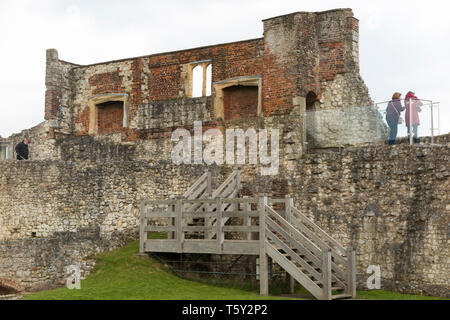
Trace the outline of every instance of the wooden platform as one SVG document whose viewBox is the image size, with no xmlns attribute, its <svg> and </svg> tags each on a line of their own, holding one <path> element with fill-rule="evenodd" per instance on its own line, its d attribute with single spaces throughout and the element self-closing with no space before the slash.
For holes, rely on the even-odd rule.
<svg viewBox="0 0 450 320">
<path fill-rule="evenodd" d="M 237 198 L 240 183 L 238 172 L 233 172 L 215 192 L 211 190 L 210 175 L 206 174 L 198 179 L 182 198 L 157 201 L 142 200 L 141 205 L 140 228 L 140 252 L 246 255 L 254 255 L 259 256 L 260 295 L 267 295 L 269 291 L 269 278 L 268 258 L 282 267 L 291 276 L 291 291 L 296 280 L 318 299 L 330 300 L 335 299 L 356 297 L 355 252 L 352 248 L 345 248 L 293 206 L 293 200 L 290 196 L 283 199 L 272 199 L 263 196 L 252 198 Z M 167 239 L 154 239 L 148 235 L 153 232 L 167 232 Z"/>
<path fill-rule="evenodd" d="M 218 248 L 218 244 L 216 240 L 194 239 L 188 239 L 184 240 L 182 246 L 180 244 L 177 240 L 161 240 L 147 240 L 144 245 L 144 252 L 162 252 L 185 253 L 212 254 L 248 255 L 259 255 L 259 241 L 257 240 L 250 241 L 232 240 L 223 240 L 221 248 Z"/>
</svg>

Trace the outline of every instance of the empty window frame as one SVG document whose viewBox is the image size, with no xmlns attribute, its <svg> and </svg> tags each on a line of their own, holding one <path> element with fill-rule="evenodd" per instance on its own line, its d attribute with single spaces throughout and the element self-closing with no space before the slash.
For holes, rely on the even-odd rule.
<svg viewBox="0 0 450 320">
<path fill-rule="evenodd" d="M 212 65 L 210 60 L 204 60 L 206 61 L 201 61 L 190 63 L 189 68 L 189 75 L 188 73 L 189 80 L 188 97 L 195 97 L 210 96 L 212 88 Z"/>
</svg>

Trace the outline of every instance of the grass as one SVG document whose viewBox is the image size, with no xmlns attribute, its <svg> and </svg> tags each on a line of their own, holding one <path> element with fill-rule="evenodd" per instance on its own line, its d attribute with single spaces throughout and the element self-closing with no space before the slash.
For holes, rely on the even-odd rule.
<svg viewBox="0 0 450 320">
<path fill-rule="evenodd" d="M 133 242 L 120 249 L 100 254 L 95 257 L 97 262 L 94 272 L 81 282 L 81 290 L 70 290 L 66 288 L 61 288 L 24 295 L 23 300 L 136 300 L 246 300 L 269 299 L 285 299 L 280 297 L 261 297 L 258 292 L 214 285 L 182 279 L 173 274 L 165 267 L 156 260 L 146 256 L 137 256 L 139 242 Z"/>
<path fill-rule="evenodd" d="M 288 297 L 273 296 L 265 297 L 259 295 L 257 286 L 253 283 L 242 282 L 238 285 L 231 282 L 224 282 L 217 284 L 212 284 L 205 281 L 194 281 L 183 279 L 175 275 L 166 267 L 151 257 L 137 255 L 139 243 L 135 241 L 119 249 L 97 255 L 95 270 L 86 279 L 81 281 L 81 290 L 70 290 L 64 287 L 52 290 L 48 290 L 24 295 L 23 300 L 252 300 L 269 299 L 273 300 L 288 299 Z M 371 291 L 357 291 L 358 298 L 381 300 L 432 300 L 441 298 L 402 294 L 377 290 Z M 307 291 L 299 286 L 295 298 L 313 298 Z M 271 294 L 281 295 L 283 290 L 276 285 L 271 286 Z"/>
<path fill-rule="evenodd" d="M 362 299 L 381 300 L 449 300 L 444 298 L 438 297 L 415 295 L 404 294 L 393 292 L 386 291 L 382 290 L 373 290 L 369 291 L 358 291 L 357 294 L 358 298 Z"/>
<path fill-rule="evenodd" d="M 404 294 L 400 293 L 381 290 L 373 290 L 367 291 L 357 290 L 357 299 L 366 300 L 449 300 L 444 298 L 440 297 L 417 295 Z M 296 288 L 295 296 L 300 298 L 307 299 L 314 299 L 314 297 L 305 289 L 298 285 Z M 336 292 L 332 294 L 338 294 Z"/>
</svg>

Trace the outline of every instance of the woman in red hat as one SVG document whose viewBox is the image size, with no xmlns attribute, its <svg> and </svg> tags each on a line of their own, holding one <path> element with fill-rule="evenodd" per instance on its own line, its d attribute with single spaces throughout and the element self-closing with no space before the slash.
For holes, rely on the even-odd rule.
<svg viewBox="0 0 450 320">
<path fill-rule="evenodd" d="M 409 91 L 406 96 L 405 99 L 405 108 L 406 106 L 405 120 L 406 126 L 408 130 L 408 136 L 409 138 L 410 130 L 410 119 L 412 116 L 412 121 L 413 135 L 414 143 L 418 143 L 418 126 L 420 125 L 420 121 L 418 112 L 420 111 L 420 107 L 424 104 L 414 95 L 416 94 L 412 91 Z M 410 112 L 412 113 L 410 118 Z"/>
</svg>

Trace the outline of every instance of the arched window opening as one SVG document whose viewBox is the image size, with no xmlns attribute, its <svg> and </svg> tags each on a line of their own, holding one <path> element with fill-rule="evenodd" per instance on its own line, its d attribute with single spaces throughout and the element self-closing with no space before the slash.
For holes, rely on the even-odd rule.
<svg viewBox="0 0 450 320">
<path fill-rule="evenodd" d="M 206 72 L 206 96 L 210 96 L 211 95 L 212 87 L 212 66 L 210 63 L 207 67 Z"/>
<path fill-rule="evenodd" d="M 198 65 L 193 68 L 192 75 L 192 97 L 202 97 L 203 95 L 203 66 L 199 65 Z"/>
<path fill-rule="evenodd" d="M 307 111 L 316 109 L 315 108 L 315 106 L 318 101 L 317 96 L 314 92 L 311 91 L 307 94 L 306 99 L 306 109 Z"/>
</svg>

